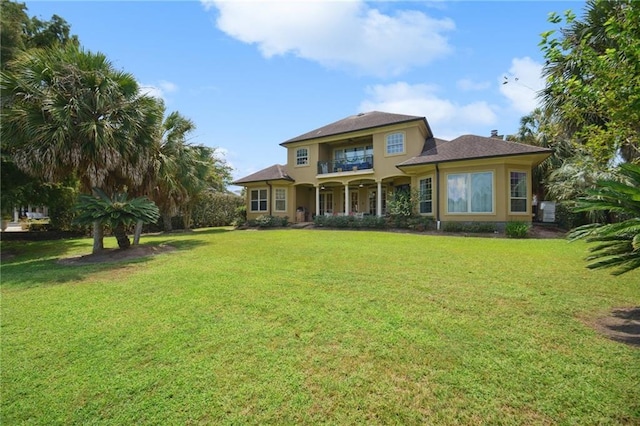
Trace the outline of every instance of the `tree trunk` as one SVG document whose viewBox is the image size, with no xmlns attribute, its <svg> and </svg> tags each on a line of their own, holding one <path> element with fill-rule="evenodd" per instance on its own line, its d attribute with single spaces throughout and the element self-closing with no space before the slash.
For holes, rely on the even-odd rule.
<svg viewBox="0 0 640 426">
<path fill-rule="evenodd" d="M 168 232 L 172 230 L 172 225 L 171 223 L 172 215 L 167 213 L 163 213 L 162 215 L 164 230 L 166 232 Z"/>
<path fill-rule="evenodd" d="M 184 209 L 183 214 L 183 221 L 184 229 L 188 231 L 191 227 L 191 208 L 188 207 Z"/>
<path fill-rule="evenodd" d="M 103 227 L 101 223 L 96 220 L 93 224 L 93 245 L 92 254 L 96 254 L 100 252 L 104 249 L 103 241 L 104 233 Z"/>
<path fill-rule="evenodd" d="M 138 220 L 136 224 L 134 236 L 133 245 L 138 245 L 140 240 L 142 230 L 143 226 L 143 222 L 140 220 Z"/>
<path fill-rule="evenodd" d="M 118 224 L 113 230 L 114 235 L 117 240 L 118 245 L 120 249 L 126 249 L 130 247 L 131 243 L 126 233 L 126 230 L 124 224 Z"/>
</svg>

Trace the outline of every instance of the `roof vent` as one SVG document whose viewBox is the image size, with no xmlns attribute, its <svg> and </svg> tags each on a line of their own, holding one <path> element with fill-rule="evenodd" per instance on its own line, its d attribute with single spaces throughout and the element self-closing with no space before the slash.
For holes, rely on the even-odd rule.
<svg viewBox="0 0 640 426">
<path fill-rule="evenodd" d="M 492 130 L 491 131 L 491 137 L 497 137 L 498 135 L 498 130 L 496 129 Z"/>
<path fill-rule="evenodd" d="M 360 117 L 365 115 L 365 113 L 361 113 L 363 112 L 359 113 L 358 112 L 357 116 Z"/>
</svg>

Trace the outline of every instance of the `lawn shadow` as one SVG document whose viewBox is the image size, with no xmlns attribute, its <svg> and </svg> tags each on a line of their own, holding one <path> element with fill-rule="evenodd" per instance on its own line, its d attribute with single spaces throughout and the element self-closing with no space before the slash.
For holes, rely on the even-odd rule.
<svg viewBox="0 0 640 426">
<path fill-rule="evenodd" d="M 204 235 L 219 234 L 224 233 L 231 232 L 235 231 L 235 228 L 231 227 L 221 227 L 219 228 L 207 228 L 195 229 L 190 232 L 192 232 L 197 235 Z"/>
<path fill-rule="evenodd" d="M 28 251 L 32 256 L 25 258 L 18 253 L 7 262 L 3 262 L 0 268 L 2 275 L 2 289 L 26 289 L 46 285 L 53 285 L 82 280 L 91 275 L 99 272 L 123 269 L 132 265 L 147 263 L 156 255 L 178 251 L 190 250 L 207 243 L 196 239 L 181 239 L 151 241 L 122 250 L 118 249 L 106 249 L 99 254 L 88 254 L 69 257 L 62 257 L 71 247 L 64 250 L 56 250 L 54 246 Z"/>
<path fill-rule="evenodd" d="M 612 310 L 609 316 L 601 318 L 596 322 L 596 328 L 602 332 L 607 337 L 615 341 L 638 347 L 640 348 L 640 307 L 634 307 L 632 308 L 619 308 Z"/>
<path fill-rule="evenodd" d="M 2 241 L 0 252 L 0 261 L 4 264 L 22 260 L 23 257 L 28 256 L 33 258 L 54 257 L 62 256 L 78 247 L 86 245 L 79 239 L 73 240 L 55 240 L 33 241 Z"/>
</svg>

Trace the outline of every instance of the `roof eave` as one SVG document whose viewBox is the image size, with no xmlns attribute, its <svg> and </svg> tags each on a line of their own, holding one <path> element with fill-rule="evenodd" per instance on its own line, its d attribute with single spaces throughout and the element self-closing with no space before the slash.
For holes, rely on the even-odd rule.
<svg viewBox="0 0 640 426">
<path fill-rule="evenodd" d="M 269 179 L 265 179 L 245 180 L 240 179 L 242 180 L 235 181 L 231 183 L 232 185 L 241 186 L 252 183 L 269 182 L 276 182 L 280 181 L 287 182 L 295 182 L 295 180 L 289 177 L 280 177 L 282 178 Z"/>
<path fill-rule="evenodd" d="M 490 159 L 504 157 L 511 157 L 518 156 L 533 155 L 548 154 L 545 159 L 553 153 L 553 149 L 548 151 L 544 151 L 521 153 L 502 154 L 494 155 L 477 157 L 459 158 L 443 160 L 429 161 L 417 163 L 409 164 L 399 164 L 395 166 L 398 168 L 403 168 L 407 167 L 420 166 L 432 164 L 440 164 L 454 162 L 466 161 L 475 160 Z M 542 161 L 544 161 L 544 159 L 539 162 L 533 165 L 535 166 L 538 165 Z"/>
<path fill-rule="evenodd" d="M 287 141 L 283 142 L 278 145 L 285 146 L 290 144 L 309 141 L 329 137 L 333 137 L 347 134 L 357 132 L 375 129 L 401 124 L 403 124 L 415 121 L 424 121 L 425 125 L 427 129 L 432 135 L 430 127 L 425 117 L 416 117 L 418 118 L 409 119 L 392 123 L 384 124 L 353 130 L 337 133 L 326 135 L 317 136 L 300 139 L 291 139 Z"/>
</svg>

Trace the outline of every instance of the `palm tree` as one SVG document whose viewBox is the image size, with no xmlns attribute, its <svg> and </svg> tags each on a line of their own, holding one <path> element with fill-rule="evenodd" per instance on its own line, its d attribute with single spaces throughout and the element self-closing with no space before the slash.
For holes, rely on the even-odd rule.
<svg viewBox="0 0 640 426">
<path fill-rule="evenodd" d="M 151 201 L 145 197 L 139 197 L 129 200 L 127 193 L 116 193 L 111 198 L 98 188 L 94 188 L 94 192 L 97 196 L 92 196 L 84 194 L 80 195 L 77 208 L 79 213 L 74 222 L 81 224 L 90 224 L 96 222 L 108 225 L 113 229 L 113 233 L 118 243 L 119 249 L 127 249 L 130 245 L 130 241 L 126 232 L 126 228 L 137 222 L 148 223 L 155 223 L 159 217 L 159 211 L 157 206 Z"/>
<path fill-rule="evenodd" d="M 180 174 L 182 171 L 179 162 L 184 159 L 188 149 L 186 138 L 195 128 L 195 124 L 191 121 L 177 112 L 173 112 L 166 117 L 163 123 L 163 133 L 156 159 L 156 183 L 153 193 L 153 198 L 160 208 L 165 231 L 172 230 L 171 218 L 178 214 L 180 205 L 187 199 L 186 189 L 182 187 Z"/>
<path fill-rule="evenodd" d="M 518 142 L 540 147 L 553 149 L 553 154 L 546 159 L 535 168 L 532 175 L 533 192 L 537 194 L 540 199 L 544 199 L 547 192 L 548 179 L 552 173 L 560 168 L 565 162 L 576 154 L 576 149 L 572 144 L 568 136 L 564 133 L 560 124 L 557 118 L 550 109 L 546 109 L 536 108 L 529 114 L 521 118 L 520 122 L 520 126 L 517 134 L 508 136 L 508 139 Z"/>
<path fill-rule="evenodd" d="M 191 210 L 198 194 L 207 188 L 207 179 L 213 169 L 213 149 L 207 147 L 190 145 L 187 141 L 187 136 L 195 130 L 195 124 L 177 112 L 172 112 L 165 120 L 163 126 L 163 137 L 158 151 L 156 155 L 155 172 L 155 187 L 153 193 L 153 199 L 158 205 L 162 215 L 165 231 L 171 231 L 171 218 L 182 212 L 186 228 L 190 227 Z"/>
<path fill-rule="evenodd" d="M 578 211 L 592 211 L 608 212 L 607 216 L 618 215 L 618 221 L 612 223 L 584 225 L 573 230 L 569 236 L 570 240 L 585 239 L 589 242 L 594 242 L 599 244 L 589 250 L 593 253 L 586 260 L 597 260 L 587 266 L 592 269 L 618 267 L 613 275 L 619 275 L 640 267 L 640 166 L 628 163 L 620 166 L 620 174 L 623 181 L 610 179 L 599 181 L 596 188 L 588 191 L 589 195 L 578 204 Z"/>
<path fill-rule="evenodd" d="M 125 187 L 139 187 L 145 178 L 157 139 L 162 110 L 156 99 L 140 95 L 138 85 L 132 75 L 115 69 L 103 54 L 86 51 L 72 44 L 61 48 L 35 49 L 24 52 L 11 62 L 1 76 L 3 110 L 2 115 L 2 139 L 15 163 L 20 169 L 31 175 L 55 182 L 74 175 L 79 179 L 81 192 L 90 193 L 93 188 L 101 188 L 107 193 L 119 192 Z M 102 227 L 97 221 L 94 225 L 94 253 L 103 249 Z"/>
</svg>

